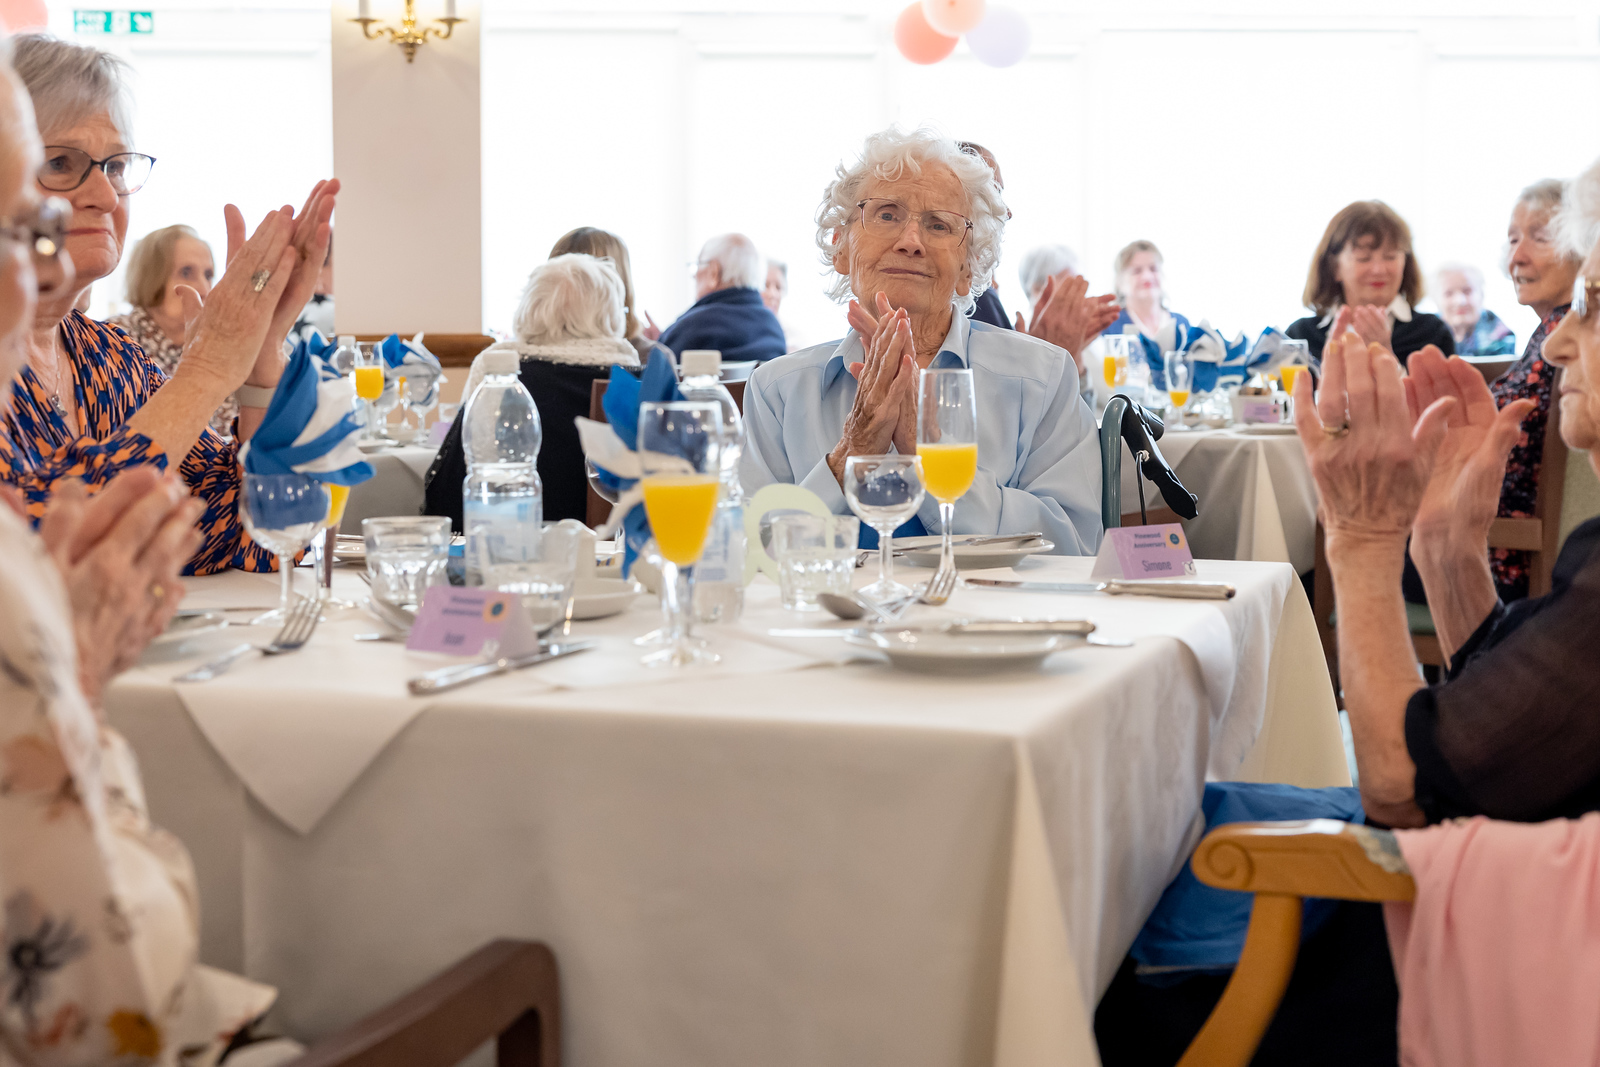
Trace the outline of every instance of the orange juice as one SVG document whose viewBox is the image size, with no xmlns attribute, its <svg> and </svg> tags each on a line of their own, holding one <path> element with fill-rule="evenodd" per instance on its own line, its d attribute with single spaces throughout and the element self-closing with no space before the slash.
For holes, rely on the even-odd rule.
<svg viewBox="0 0 1600 1067">
<path fill-rule="evenodd" d="M 922 461 L 924 485 L 928 493 L 942 503 L 952 503 L 970 490 L 977 468 L 977 447 L 975 443 L 962 444 L 918 444 L 918 454 Z"/>
<path fill-rule="evenodd" d="M 1190 390 L 1169 390 L 1169 397 L 1174 405 L 1181 408 L 1186 402 L 1190 394 Z"/>
<path fill-rule="evenodd" d="M 689 566 L 697 561 L 703 550 L 718 499 L 719 481 L 716 475 L 653 475 L 642 479 L 645 506 L 653 535 L 664 558 L 679 566 Z"/>
<path fill-rule="evenodd" d="M 1118 373 L 1118 358 L 1114 355 L 1105 355 L 1103 359 L 1103 376 L 1107 387 L 1115 386 Z"/>
<path fill-rule="evenodd" d="M 1287 365 L 1279 369 L 1285 391 L 1292 396 L 1298 374 L 1308 368 L 1297 365 Z"/>
<path fill-rule="evenodd" d="M 371 367 L 356 367 L 353 372 L 355 382 L 356 392 L 359 397 L 366 400 L 375 400 L 381 397 L 384 389 L 384 372 L 382 367 L 375 366 Z"/>
<path fill-rule="evenodd" d="M 350 487 L 343 485 L 328 484 L 324 486 L 329 493 L 330 503 L 328 514 L 323 524 L 326 527 L 337 527 L 341 523 L 350 492 Z"/>
</svg>

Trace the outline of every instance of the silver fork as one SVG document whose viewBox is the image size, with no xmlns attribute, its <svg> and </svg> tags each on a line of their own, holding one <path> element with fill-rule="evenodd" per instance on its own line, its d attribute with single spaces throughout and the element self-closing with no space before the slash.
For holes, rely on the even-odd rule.
<svg viewBox="0 0 1600 1067">
<path fill-rule="evenodd" d="M 948 546 L 944 546 L 938 567 L 917 599 L 920 603 L 933 606 L 941 606 L 947 602 L 955 586 L 957 575 L 953 553 Z"/>
<path fill-rule="evenodd" d="M 174 682 L 197 682 L 208 681 L 225 672 L 242 657 L 255 650 L 269 656 L 295 651 L 304 646 L 312 635 L 320 619 L 320 602 L 314 597 L 303 597 L 291 611 L 283 627 L 267 645 L 242 644 L 204 665 L 174 677 Z"/>
</svg>

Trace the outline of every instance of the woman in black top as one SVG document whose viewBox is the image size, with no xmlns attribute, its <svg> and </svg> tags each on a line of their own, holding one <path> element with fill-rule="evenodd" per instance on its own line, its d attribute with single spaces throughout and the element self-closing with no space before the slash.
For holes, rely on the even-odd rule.
<svg viewBox="0 0 1600 1067">
<path fill-rule="evenodd" d="M 582 254 L 564 254 L 542 263 L 531 275 L 515 316 L 516 341 L 498 343 L 485 351 L 512 349 L 521 356 L 520 379 L 532 396 L 539 413 L 543 438 L 536 465 L 543 487 L 543 518 L 547 523 L 569 518 L 585 520 L 587 499 L 584 458 L 573 418 L 589 415 L 592 382 L 607 377 L 613 364 L 637 371 L 640 364 L 635 348 L 624 337 L 624 285 L 609 260 Z M 482 377 L 479 354 L 463 391 L 463 406 L 425 478 L 424 514 L 450 517 L 455 531 L 462 532 L 462 490 L 467 467 L 461 435 L 472 393 Z"/>
<path fill-rule="evenodd" d="M 1363 340 L 1389 348 L 1404 364 L 1410 354 L 1431 343 L 1447 355 L 1455 353 L 1454 336 L 1440 317 L 1412 310 L 1423 294 L 1422 275 L 1413 251 L 1409 227 L 1395 211 L 1381 201 L 1357 201 L 1342 209 L 1329 223 L 1313 257 L 1302 300 L 1314 314 L 1295 321 L 1285 331 L 1289 337 L 1307 341 L 1312 357 L 1320 359 L 1327 336 L 1343 308 L 1350 307 L 1352 325 Z"/>
</svg>

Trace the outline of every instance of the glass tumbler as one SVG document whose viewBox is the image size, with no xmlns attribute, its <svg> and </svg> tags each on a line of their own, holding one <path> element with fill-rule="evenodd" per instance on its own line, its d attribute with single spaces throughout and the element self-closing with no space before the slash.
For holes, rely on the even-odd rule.
<svg viewBox="0 0 1600 1067">
<path fill-rule="evenodd" d="M 447 517 L 381 517 L 364 519 L 361 525 L 373 598 L 414 612 L 419 609 L 430 586 L 444 583 L 451 535 L 450 521 Z"/>
<path fill-rule="evenodd" d="M 789 610 L 814 611 L 819 609 L 818 594 L 825 592 L 846 596 L 851 595 L 860 522 L 853 516 L 817 516 L 802 513 L 778 516 L 771 524 L 773 555 L 778 565 L 783 606 Z"/>
</svg>

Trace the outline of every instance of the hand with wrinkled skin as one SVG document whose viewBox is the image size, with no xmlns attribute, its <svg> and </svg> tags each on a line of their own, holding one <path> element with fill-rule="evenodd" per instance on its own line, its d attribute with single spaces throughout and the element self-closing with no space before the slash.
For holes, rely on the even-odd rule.
<svg viewBox="0 0 1600 1067">
<path fill-rule="evenodd" d="M 1122 313 L 1113 294 L 1087 298 L 1088 280 L 1080 276 L 1072 276 L 1064 271 L 1047 280 L 1036 305 L 1033 322 L 1028 325 L 1019 311 L 1016 322 L 1016 330 L 1042 339 L 1065 350 L 1073 356 L 1081 376 L 1087 373 L 1087 348 Z"/>
<path fill-rule="evenodd" d="M 903 310 L 888 309 L 880 293 L 880 307 L 886 309 L 870 334 L 860 330 L 866 359 L 850 368 L 858 383 L 856 397 L 846 418 L 839 443 L 827 457 L 828 466 L 843 486 L 844 464 L 850 455 L 885 454 L 893 444 L 898 450 L 906 437 L 905 428 L 909 401 L 909 454 L 915 454 L 915 389 L 917 366 L 909 318 Z M 867 313 L 852 300 L 850 310 L 852 325 Z"/>
<path fill-rule="evenodd" d="M 902 398 L 900 418 L 896 426 L 893 438 L 893 445 L 898 453 L 906 455 L 915 454 L 917 441 L 917 410 L 918 396 L 915 383 L 921 376 L 914 376 L 913 388 L 906 392 Z M 875 317 L 855 300 L 849 302 L 846 321 L 865 338 L 875 333 L 883 316 L 889 315 L 894 310 L 883 293 L 877 293 L 875 300 L 879 314 Z M 859 379 L 864 363 L 853 363 L 850 368 L 851 374 Z M 910 350 L 915 358 L 915 337 L 912 333 L 913 346 Z"/>
<path fill-rule="evenodd" d="M 38 532 L 62 576 L 71 608 L 77 649 L 80 684 L 89 703 L 98 710 L 105 687 L 115 675 L 133 665 L 151 641 L 167 626 L 184 594 L 180 573 L 203 539 L 195 524 L 204 510 L 204 502 L 190 496 L 175 473 L 163 474 L 152 466 L 125 470 L 91 498 L 78 480 L 58 481 Z"/>
<path fill-rule="evenodd" d="M 1376 344 L 1393 354 L 1392 329 L 1388 319 L 1387 309 L 1369 305 L 1343 309 L 1350 312 L 1349 327 L 1355 331 L 1362 340 L 1369 344 Z M 1344 331 L 1340 330 L 1337 334 L 1342 335 Z"/>
</svg>

